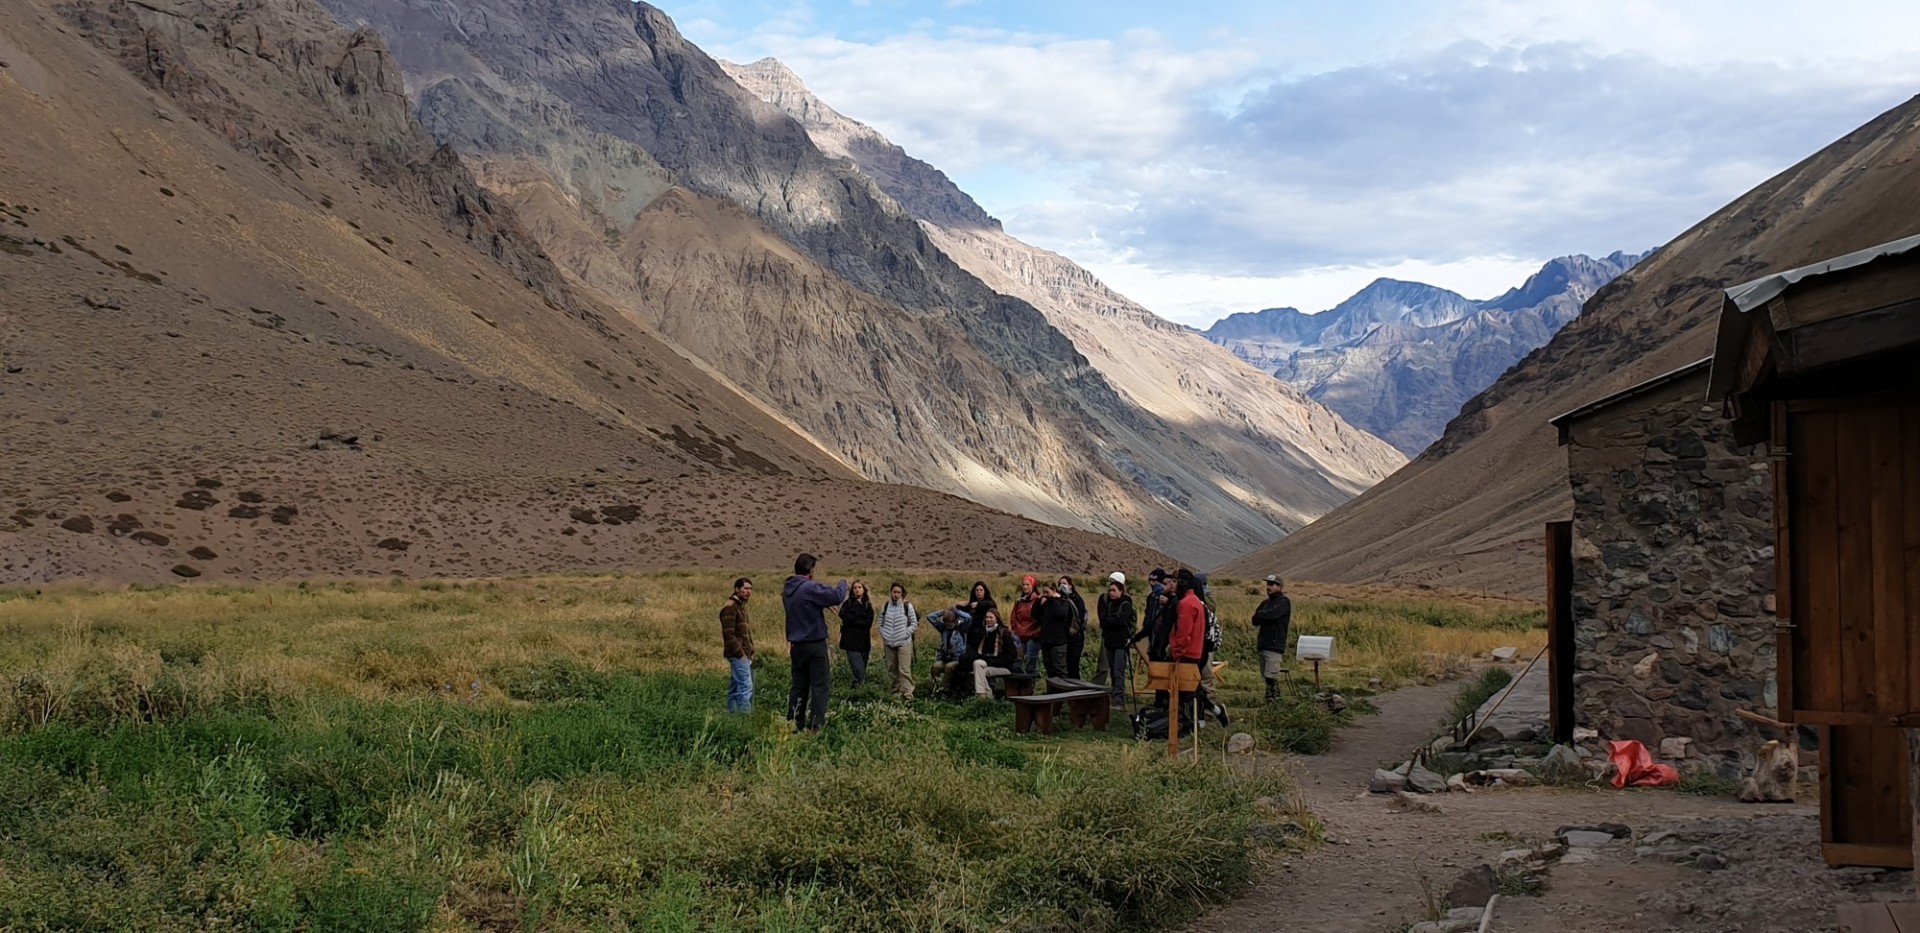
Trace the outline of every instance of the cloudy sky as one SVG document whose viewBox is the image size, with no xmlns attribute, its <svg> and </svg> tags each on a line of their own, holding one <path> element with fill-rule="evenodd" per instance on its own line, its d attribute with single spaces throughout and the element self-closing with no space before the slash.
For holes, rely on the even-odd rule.
<svg viewBox="0 0 1920 933">
<path fill-rule="evenodd" d="M 770 55 L 785 61 L 826 101 L 946 171 L 1019 237 L 1070 256 L 1160 314 L 1201 327 L 1226 313 L 1283 305 L 1322 311 L 1380 275 L 1434 282 L 1477 298 L 1498 294 L 1554 255 L 1654 248 L 1761 181 L 1920 90 L 1920 2 L 1865 0 L 1820 5 L 1786 0 L 1615 0 L 1606 4 L 1552 0 L 1345 0 L 1341 2 L 1081 0 L 656 0 L 711 54 L 743 62 Z"/>
</svg>

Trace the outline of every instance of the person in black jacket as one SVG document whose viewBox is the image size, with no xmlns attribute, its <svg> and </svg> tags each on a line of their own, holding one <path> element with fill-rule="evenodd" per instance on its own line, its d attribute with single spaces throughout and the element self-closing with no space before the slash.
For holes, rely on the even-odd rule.
<svg viewBox="0 0 1920 933">
<path fill-rule="evenodd" d="M 1128 659 L 1129 647 L 1135 635 L 1135 611 L 1131 598 L 1126 591 L 1124 574 L 1115 571 L 1109 578 L 1108 590 L 1098 598 L 1097 607 L 1101 640 L 1101 669 L 1111 673 L 1113 702 L 1123 703 L 1130 683 Z"/>
<path fill-rule="evenodd" d="M 1009 675 L 1017 665 L 1019 657 L 1016 642 L 1009 629 L 1000 623 L 997 608 L 989 607 L 984 612 L 981 621 L 980 639 L 973 645 L 970 668 L 973 672 L 975 695 L 981 698 L 992 697 L 990 678 Z"/>
<path fill-rule="evenodd" d="M 1042 586 L 1040 603 L 1034 610 L 1035 621 L 1040 631 L 1039 638 L 1047 680 L 1051 682 L 1069 676 L 1067 651 L 1075 618 L 1075 609 L 1071 601 L 1060 596 L 1056 584 L 1048 583 Z"/>
<path fill-rule="evenodd" d="M 1138 645 L 1145 641 L 1144 656 L 1147 661 L 1171 661 L 1166 647 L 1171 634 L 1172 620 L 1169 610 L 1172 606 L 1172 581 L 1164 570 L 1157 568 L 1149 575 L 1150 589 L 1140 621 L 1140 628 L 1129 644 Z"/>
<path fill-rule="evenodd" d="M 1057 590 L 1061 598 L 1070 602 L 1075 610 L 1075 619 L 1071 629 L 1067 649 L 1067 676 L 1076 680 L 1080 679 L 1089 621 L 1086 603 L 1075 587 L 1071 578 L 1063 575 L 1058 580 Z"/>
<path fill-rule="evenodd" d="M 1291 601 L 1284 591 L 1283 579 L 1278 574 L 1270 574 L 1265 578 L 1266 598 L 1253 612 L 1252 622 L 1258 632 L 1257 647 L 1267 688 L 1266 699 L 1271 702 L 1279 696 L 1279 679 L 1286 674 L 1286 651 L 1291 618 Z"/>
<path fill-rule="evenodd" d="M 959 603 L 954 603 L 954 608 L 966 613 L 966 618 L 976 635 L 981 627 L 981 621 L 989 609 L 996 609 L 993 593 L 984 580 L 976 580 L 968 593 L 968 597 Z"/>
<path fill-rule="evenodd" d="M 840 646 L 847 657 L 855 688 L 864 684 L 871 651 L 874 613 L 865 581 L 856 580 L 852 583 L 850 594 L 839 610 L 841 623 Z"/>
</svg>

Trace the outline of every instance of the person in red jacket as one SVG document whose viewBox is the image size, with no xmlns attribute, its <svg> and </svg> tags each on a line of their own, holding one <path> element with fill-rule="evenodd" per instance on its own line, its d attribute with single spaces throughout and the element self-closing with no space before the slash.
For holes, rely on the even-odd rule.
<svg viewBox="0 0 1920 933">
<path fill-rule="evenodd" d="M 1181 570 L 1177 577 L 1175 603 L 1174 625 L 1168 644 L 1169 657 L 1176 662 L 1199 665 L 1205 653 L 1206 607 L 1197 590 L 1194 579 L 1189 571 Z"/>
<path fill-rule="evenodd" d="M 1008 619 L 1008 626 L 1013 636 L 1021 657 L 1020 665 L 1024 672 L 1031 675 L 1037 673 L 1042 653 L 1039 624 L 1035 614 L 1039 602 L 1036 590 L 1037 579 L 1030 574 L 1023 577 L 1020 596 L 1013 604 Z"/>
<path fill-rule="evenodd" d="M 1173 607 L 1173 626 L 1168 645 L 1169 657 L 1177 663 L 1193 665 L 1198 671 L 1205 660 L 1206 606 L 1199 593 L 1195 579 L 1189 570 L 1183 569 L 1178 572 Z M 1181 708 L 1192 701 L 1194 694 L 1182 692 L 1176 699 Z"/>
</svg>

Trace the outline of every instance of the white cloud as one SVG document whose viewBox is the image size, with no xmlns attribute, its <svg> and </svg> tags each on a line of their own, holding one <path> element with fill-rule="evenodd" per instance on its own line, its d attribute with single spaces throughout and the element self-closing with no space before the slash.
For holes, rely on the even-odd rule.
<svg viewBox="0 0 1920 933">
<path fill-rule="evenodd" d="M 1251 48 L 1229 47 L 1200 54 L 1181 52 L 1152 31 L 1132 30 L 1114 39 L 1086 39 L 974 29 L 918 30 L 872 43 L 857 43 L 830 36 L 804 35 L 776 26 L 721 46 L 715 54 L 744 61 L 770 54 L 782 60 L 835 108 L 875 126 L 900 145 L 958 175 L 1013 162 L 1039 171 L 1062 164 L 1097 162 L 1162 151 L 1191 132 L 1199 111 L 1193 98 L 1247 73 L 1259 60 Z"/>
<path fill-rule="evenodd" d="M 1079 260 L 1143 304 L 1190 324 L 1229 312 L 1279 305 L 1324 309 L 1377 276 L 1415 278 L 1482 298 L 1515 284 L 1554 254 L 1648 249 L 1920 88 L 1920 63 L 1904 47 L 1920 22 L 1920 4 L 1863 0 L 1843 14 L 1785 0 L 1624 0 L 1604 5 L 1566 0 L 1459 0 L 1420 6 L 1393 40 L 1316 57 L 1350 64 L 1305 73 L 1277 50 L 1326 44 L 1324 36 L 1215 34 L 1210 47 L 1183 47 L 1148 29 L 1090 38 L 916 24 L 869 42 L 820 33 L 802 8 L 709 50 L 740 61 L 774 54 L 796 70 L 823 99 L 952 174 L 1015 234 Z"/>
<path fill-rule="evenodd" d="M 1227 314 L 1287 305 L 1313 314 L 1332 308 L 1380 277 L 1417 281 L 1453 290 L 1475 300 L 1494 297 L 1522 282 L 1542 265 L 1541 260 L 1506 257 L 1481 257 L 1446 263 L 1407 261 L 1384 266 L 1325 266 L 1284 275 L 1228 275 L 1156 269 L 1138 263 L 1101 257 L 1080 262 L 1108 285 L 1168 319 L 1203 329 Z"/>
</svg>

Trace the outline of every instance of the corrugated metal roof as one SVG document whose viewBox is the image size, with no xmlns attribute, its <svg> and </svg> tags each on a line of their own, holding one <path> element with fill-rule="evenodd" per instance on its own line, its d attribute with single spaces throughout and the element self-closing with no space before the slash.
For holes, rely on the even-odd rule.
<svg viewBox="0 0 1920 933">
<path fill-rule="evenodd" d="M 1801 283 L 1830 274 L 1856 269 L 1879 260 L 1920 250 L 1920 235 L 1914 235 L 1832 258 L 1824 261 L 1769 275 L 1726 289 L 1722 312 L 1718 324 L 1714 360 L 1718 360 L 1710 376 L 1708 398 L 1714 401 L 1723 400 L 1732 391 L 1740 361 L 1731 357 L 1744 342 L 1751 325 L 1747 313 L 1768 303 Z"/>
<path fill-rule="evenodd" d="M 1564 444 L 1568 438 L 1568 429 L 1573 421 L 1692 375 L 1713 362 L 1713 357 L 1707 357 L 1588 403 L 1550 419 L 1549 423 L 1557 428 L 1560 434 L 1560 443 Z"/>
</svg>

